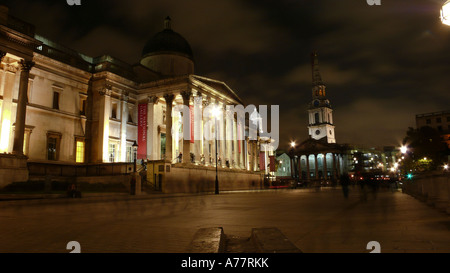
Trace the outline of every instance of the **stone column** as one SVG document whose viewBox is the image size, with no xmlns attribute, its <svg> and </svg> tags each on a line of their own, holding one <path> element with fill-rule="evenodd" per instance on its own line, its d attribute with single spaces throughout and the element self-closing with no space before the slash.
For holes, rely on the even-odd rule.
<svg viewBox="0 0 450 273">
<path fill-rule="evenodd" d="M 100 100 L 99 105 L 101 110 L 99 115 L 98 132 L 99 132 L 98 139 L 98 143 L 101 144 L 93 148 L 99 149 L 101 146 L 101 150 L 97 154 L 97 162 L 110 162 L 110 155 L 108 154 L 109 150 L 109 123 L 111 111 L 111 103 L 112 85 L 106 84 L 102 88 L 98 90 L 100 96 Z"/>
<path fill-rule="evenodd" d="M 310 181 L 310 171 L 309 158 L 309 154 L 307 154 L 306 157 L 306 170 L 307 168 L 306 173 L 307 171 L 306 180 L 309 181 Z"/>
<path fill-rule="evenodd" d="M 165 160 L 169 161 L 171 164 L 173 160 L 172 147 L 172 103 L 174 99 L 174 95 L 172 94 L 166 94 L 165 93 L 164 98 L 166 102 L 166 143 Z"/>
<path fill-rule="evenodd" d="M 338 153 L 337 158 L 337 174 L 339 178 L 341 174 L 340 165 L 340 160 L 341 162 L 340 157 L 340 156 Z"/>
<path fill-rule="evenodd" d="M 318 163 L 317 154 L 314 154 L 315 166 L 315 179 L 316 179 L 320 178 L 318 176 Z"/>
<path fill-rule="evenodd" d="M 247 146 L 247 155 L 249 167 L 249 171 L 254 171 L 253 156 L 252 141 L 248 139 L 246 142 Z"/>
<path fill-rule="evenodd" d="M 151 160 L 156 160 L 157 158 L 157 151 L 158 145 L 156 145 L 155 146 L 157 137 L 156 132 L 157 134 L 157 128 L 155 128 L 155 117 L 154 108 L 155 104 L 157 104 L 159 98 L 155 96 L 149 96 L 148 98 L 147 115 L 147 157 Z"/>
<path fill-rule="evenodd" d="M 332 163 L 333 165 L 332 170 L 332 174 L 333 178 L 336 178 L 334 179 L 338 178 L 337 175 L 336 159 L 336 154 L 334 153 L 332 153 L 332 158 L 333 162 Z"/>
<path fill-rule="evenodd" d="M 193 127 L 194 133 L 194 147 L 195 163 L 197 164 L 201 164 L 201 148 L 203 144 L 202 119 L 203 119 L 202 112 L 202 96 L 200 92 L 197 92 L 197 94 L 194 98 L 194 129 Z"/>
<path fill-rule="evenodd" d="M 219 166 L 224 167 L 227 165 L 225 164 L 226 158 L 226 150 L 225 152 L 226 147 L 225 143 L 226 139 L 226 129 L 225 125 L 226 119 L 226 110 L 223 104 L 220 104 L 221 112 L 222 112 L 221 119 L 218 120 L 219 126 L 219 143 L 218 143 L 220 146 L 219 150 L 220 152 L 219 157 L 220 161 Z"/>
<path fill-rule="evenodd" d="M 13 150 L 13 154 L 19 155 L 23 155 L 23 148 L 25 128 L 26 115 L 27 97 L 28 85 L 29 73 L 31 69 L 35 63 L 30 60 L 22 60 L 19 62 L 21 71 L 20 78 L 19 90 L 17 107 L 14 138 Z"/>
<path fill-rule="evenodd" d="M 298 160 L 298 174 L 299 180 L 302 180 L 302 168 L 301 170 L 302 166 L 301 162 L 302 158 L 302 155 L 299 155 Z"/>
<path fill-rule="evenodd" d="M 190 155 L 190 139 L 187 139 L 183 137 L 183 149 L 182 162 L 185 163 L 189 163 L 191 162 Z M 183 105 L 189 109 L 190 103 L 190 98 L 192 94 L 193 93 L 189 90 L 190 91 L 185 91 L 181 92 L 181 93 L 183 100 Z M 189 136 L 190 134 L 190 122 L 188 122 L 189 126 L 186 127 L 188 128 L 183 128 L 183 134 L 186 135 L 186 129 Z M 190 111 L 188 111 L 188 117 L 183 116 L 183 120 L 187 118 L 189 121 L 190 117 Z"/>
<path fill-rule="evenodd" d="M 212 140 L 206 140 L 204 134 L 205 134 L 205 130 L 209 130 L 208 134 L 209 133 L 211 133 L 211 128 L 209 127 L 207 128 L 203 128 L 202 131 L 203 132 L 201 137 L 203 141 L 203 152 L 205 160 L 205 166 L 208 166 L 213 165 L 210 162 L 212 152 L 209 148 L 211 141 Z M 206 101 L 202 101 L 203 111 L 205 110 L 209 103 L 209 98 L 208 98 L 204 100 Z M 203 125 L 204 127 L 207 122 L 208 121 L 204 120 Z"/>
<path fill-rule="evenodd" d="M 328 178 L 327 169 L 326 154 L 328 153 L 324 153 L 323 156 L 324 154 L 323 163 L 324 179 L 327 180 Z"/>
<path fill-rule="evenodd" d="M 121 101 L 121 116 L 120 137 L 120 161 L 122 162 L 126 162 L 126 137 L 128 117 L 128 110 L 129 112 L 128 105 L 128 100 L 129 96 L 125 93 L 126 94 L 122 94 Z"/>
<path fill-rule="evenodd" d="M 233 160 L 234 162 L 233 167 L 235 168 L 239 168 L 239 150 L 237 136 L 237 121 L 234 120 L 234 116 L 232 120 L 233 122 L 233 151 L 232 149 L 233 155 Z"/>
</svg>

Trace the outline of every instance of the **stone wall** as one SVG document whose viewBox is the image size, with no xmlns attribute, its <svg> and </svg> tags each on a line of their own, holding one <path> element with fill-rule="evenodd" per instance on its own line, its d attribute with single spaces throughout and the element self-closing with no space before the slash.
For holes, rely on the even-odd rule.
<svg viewBox="0 0 450 273">
<path fill-rule="evenodd" d="M 15 156 L 10 154 L 0 154 L 0 189 L 11 183 L 16 182 L 24 182 L 28 180 L 28 173 L 26 157 Z"/>
<path fill-rule="evenodd" d="M 450 214 L 450 172 L 432 172 L 419 174 L 415 176 L 410 180 L 404 180 L 402 187 L 402 191 L 412 196 L 421 201 L 425 202 L 429 205 L 435 207 L 441 211 L 445 211 Z"/>
<path fill-rule="evenodd" d="M 189 193 L 214 192 L 215 188 L 215 181 L 216 173 L 215 168 L 209 167 L 183 166 L 180 164 L 179 166 L 175 165 L 170 169 L 170 172 L 166 172 L 162 186 L 162 192 L 167 193 Z M 262 180 L 260 174 L 252 172 L 233 169 L 220 169 L 219 167 L 218 171 L 219 191 L 242 190 L 254 190 L 262 188 Z"/>
</svg>

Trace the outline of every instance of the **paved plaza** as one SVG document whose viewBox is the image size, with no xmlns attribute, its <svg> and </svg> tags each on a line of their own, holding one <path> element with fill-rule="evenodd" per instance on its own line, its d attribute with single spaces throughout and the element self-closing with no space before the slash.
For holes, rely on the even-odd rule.
<svg viewBox="0 0 450 273">
<path fill-rule="evenodd" d="M 321 190 L 305 189 L 272 190 L 249 192 L 223 192 L 218 195 L 211 194 L 195 195 L 168 195 L 156 194 L 144 196 L 122 196 L 98 199 L 92 198 L 71 199 L 0 201 L 0 252 L 71 252 L 65 248 L 70 241 L 80 242 L 81 252 L 95 252 L 182 253 L 187 251 L 190 242 L 198 229 L 208 227 L 222 227 L 226 236 L 249 237 L 252 228 L 276 227 L 304 253 L 368 253 L 367 244 L 371 241 L 379 242 L 382 253 L 425 252 L 450 252 L 450 216 L 435 209 L 399 191 L 380 190 L 376 195 L 368 194 L 365 201 L 357 188 L 351 188 L 349 198 L 345 199 L 340 188 L 326 188 Z"/>
</svg>

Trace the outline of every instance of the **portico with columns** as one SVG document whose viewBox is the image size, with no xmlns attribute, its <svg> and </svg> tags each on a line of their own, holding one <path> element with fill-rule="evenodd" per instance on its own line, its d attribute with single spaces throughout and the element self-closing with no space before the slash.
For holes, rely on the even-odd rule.
<svg viewBox="0 0 450 273">
<path fill-rule="evenodd" d="M 219 168 L 239 169 L 256 171 L 258 167 L 256 163 L 259 152 L 258 139 L 253 140 L 245 137 L 246 126 L 238 121 L 236 113 L 225 106 L 241 105 L 242 101 L 225 83 L 215 80 L 195 75 L 190 75 L 183 77 L 178 77 L 170 80 L 164 79 L 164 88 L 161 88 L 161 83 L 157 81 L 145 85 L 137 98 L 139 104 L 147 104 L 147 154 L 144 160 L 165 160 L 173 164 L 188 164 L 200 166 L 210 166 L 215 167 L 216 163 L 215 141 L 217 136 L 218 143 L 217 148 L 218 164 Z M 210 112 L 213 107 L 220 108 L 220 117 L 213 117 Z"/>
</svg>

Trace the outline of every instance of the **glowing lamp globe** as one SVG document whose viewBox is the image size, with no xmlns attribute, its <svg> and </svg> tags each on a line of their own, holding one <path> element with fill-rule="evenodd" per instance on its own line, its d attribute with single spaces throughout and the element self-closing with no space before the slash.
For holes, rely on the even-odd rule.
<svg viewBox="0 0 450 273">
<path fill-rule="evenodd" d="M 441 11 L 441 15 L 440 18 L 443 24 L 448 25 L 450 26 L 450 0 L 447 0 L 442 7 Z"/>
</svg>

